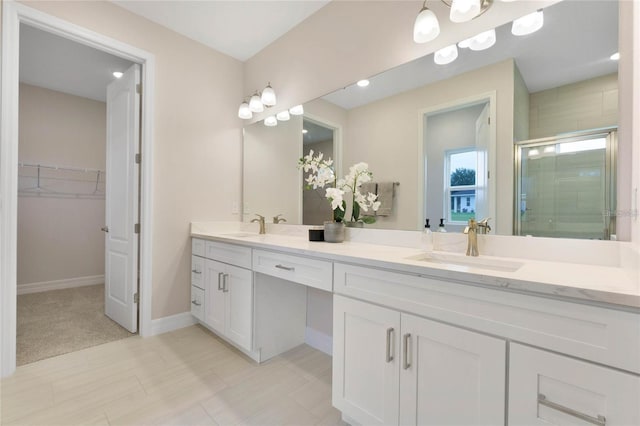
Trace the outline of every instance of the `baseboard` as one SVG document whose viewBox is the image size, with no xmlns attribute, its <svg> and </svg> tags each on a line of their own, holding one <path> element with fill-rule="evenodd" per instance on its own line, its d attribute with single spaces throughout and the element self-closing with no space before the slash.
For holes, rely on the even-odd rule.
<svg viewBox="0 0 640 426">
<path fill-rule="evenodd" d="M 23 284 L 17 285 L 17 294 L 19 295 L 55 290 L 102 284 L 104 283 L 104 275 L 96 275 L 94 276 L 89 276 L 42 282 L 40 282 Z"/>
<path fill-rule="evenodd" d="M 152 320 L 151 329 L 151 336 L 165 333 L 196 324 L 198 320 L 189 312 L 185 312 L 173 315 L 157 319 Z"/>
<path fill-rule="evenodd" d="M 305 343 L 314 348 L 331 356 L 332 356 L 332 345 L 333 341 L 332 336 L 327 335 L 309 327 L 306 327 L 305 332 Z"/>
</svg>

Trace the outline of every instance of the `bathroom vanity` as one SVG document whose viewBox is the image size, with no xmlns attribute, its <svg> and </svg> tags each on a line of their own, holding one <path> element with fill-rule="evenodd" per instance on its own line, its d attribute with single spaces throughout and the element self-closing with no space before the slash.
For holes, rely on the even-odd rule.
<svg viewBox="0 0 640 426">
<path fill-rule="evenodd" d="M 446 249 L 427 256 L 411 242 L 418 232 L 377 231 L 375 244 L 365 238 L 368 230 L 353 230 L 351 241 L 341 244 L 307 242 L 305 227 L 272 227 L 265 236 L 248 231 L 246 225 L 237 224 L 235 229 L 216 224 L 192 224 L 192 313 L 201 323 L 260 363 L 304 342 L 307 286 L 333 293 L 333 403 L 352 424 L 575 424 L 625 425 L 640 424 L 640 286 L 633 266 L 627 267 L 626 245 L 615 245 L 621 259 L 619 264 L 612 258 L 599 265 L 542 259 L 545 241 L 534 242 L 531 257 L 482 256 L 506 242 L 482 237 L 480 258 L 470 258 L 451 250 L 462 241 L 459 235 L 441 236 L 436 246 Z M 519 253 L 517 237 L 510 252 Z"/>
</svg>

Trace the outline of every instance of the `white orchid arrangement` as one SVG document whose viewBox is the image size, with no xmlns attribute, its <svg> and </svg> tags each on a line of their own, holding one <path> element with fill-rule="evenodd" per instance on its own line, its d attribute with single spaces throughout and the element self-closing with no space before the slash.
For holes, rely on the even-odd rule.
<svg viewBox="0 0 640 426">
<path fill-rule="evenodd" d="M 362 222 L 370 224 L 375 222 L 375 216 L 360 216 L 361 212 L 377 211 L 380 206 L 377 195 L 370 192 L 366 194 L 360 192 L 361 185 L 371 181 L 372 174 L 368 169 L 367 163 L 361 162 L 349 167 L 349 172 L 343 179 L 337 179 L 333 167 L 333 162 L 330 158 L 325 160 L 323 155 L 320 151 L 314 158 L 314 151 L 310 150 L 308 155 L 301 158 L 298 163 L 298 168 L 308 174 L 305 179 L 307 189 L 326 188 L 325 197 L 330 201 L 333 212 L 334 221 L 339 222 L 344 220 L 346 207 L 345 194 L 352 193 L 352 208 L 350 222 Z"/>
</svg>

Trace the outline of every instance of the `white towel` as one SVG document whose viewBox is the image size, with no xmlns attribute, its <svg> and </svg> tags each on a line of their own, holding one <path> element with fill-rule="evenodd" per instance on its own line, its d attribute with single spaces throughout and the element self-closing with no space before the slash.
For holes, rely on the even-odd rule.
<svg viewBox="0 0 640 426">
<path fill-rule="evenodd" d="M 376 194 L 377 192 L 377 183 L 373 182 L 365 182 L 367 183 L 363 183 L 360 187 L 360 193 L 362 193 L 365 197 L 370 193 Z M 361 215 L 364 216 L 373 216 L 377 213 L 369 209 L 367 212 L 361 211 Z"/>
<path fill-rule="evenodd" d="M 378 197 L 377 200 L 381 203 L 379 208 L 376 213 L 377 216 L 390 216 L 392 212 L 394 194 L 394 190 L 396 183 L 394 182 L 385 182 L 377 184 L 377 193 Z"/>
</svg>

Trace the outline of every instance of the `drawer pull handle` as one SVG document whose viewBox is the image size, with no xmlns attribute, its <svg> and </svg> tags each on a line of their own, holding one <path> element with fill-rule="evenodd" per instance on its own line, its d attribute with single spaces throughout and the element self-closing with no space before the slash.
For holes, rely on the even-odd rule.
<svg viewBox="0 0 640 426">
<path fill-rule="evenodd" d="M 538 402 L 539 404 L 567 414 L 585 421 L 591 423 L 595 425 L 604 426 L 606 425 L 606 419 L 603 415 L 598 415 L 595 417 L 588 415 L 570 408 L 553 402 L 548 400 L 544 394 L 538 393 Z"/>
<path fill-rule="evenodd" d="M 192 272 L 196 274 L 201 274 L 202 272 L 195 269 L 193 269 Z"/>
<path fill-rule="evenodd" d="M 223 287 L 222 289 L 224 293 L 225 293 L 229 292 L 228 285 L 228 280 L 229 274 L 224 274 L 222 278 L 223 283 Z"/>
<path fill-rule="evenodd" d="M 386 362 L 389 363 L 394 359 L 392 352 L 392 335 L 394 331 L 394 327 L 393 329 L 392 327 L 387 329 L 386 334 Z"/>
<path fill-rule="evenodd" d="M 221 272 L 219 273 L 218 274 L 218 290 L 223 290 L 223 278 L 224 274 L 225 273 Z"/>
<path fill-rule="evenodd" d="M 409 361 L 409 346 L 411 335 L 412 334 L 408 333 L 403 335 L 403 367 L 406 371 L 408 369 L 412 366 L 411 365 Z"/>
<path fill-rule="evenodd" d="M 295 269 L 294 267 L 290 267 L 280 264 L 275 265 L 276 268 L 281 269 L 288 271 L 295 271 Z"/>
<path fill-rule="evenodd" d="M 191 300 L 193 301 L 191 303 L 196 306 L 201 306 L 201 303 L 199 303 L 195 300 Z"/>
</svg>

